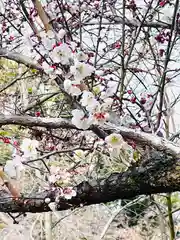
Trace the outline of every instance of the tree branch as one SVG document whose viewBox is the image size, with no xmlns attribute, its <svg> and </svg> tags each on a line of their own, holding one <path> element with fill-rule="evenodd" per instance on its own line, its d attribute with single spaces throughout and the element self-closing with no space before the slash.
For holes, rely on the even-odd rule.
<svg viewBox="0 0 180 240">
<path fill-rule="evenodd" d="M 74 188 L 78 195 L 70 200 L 68 200 L 61 198 L 57 206 L 57 210 L 60 211 L 87 205 L 103 203 L 120 199 L 130 199 L 139 195 L 147 195 L 159 193 L 164 193 L 176 191 L 180 190 L 180 171 L 179 173 L 180 160 L 162 152 L 152 151 L 149 158 L 144 157 L 142 162 L 139 166 L 135 166 L 122 173 L 114 173 L 105 179 L 94 180 L 87 182 L 82 182 Z M 53 203 L 55 200 L 55 191 L 43 191 L 45 192 L 35 194 L 35 197 L 21 198 L 17 200 L 12 200 L 12 198 L 3 198 L 3 192 L 1 193 L 0 210 L 2 212 L 45 212 L 51 210 L 45 202 L 45 198 L 50 198 Z"/>
<path fill-rule="evenodd" d="M 51 128 L 52 129 L 62 128 L 73 129 L 78 129 L 73 125 L 69 122 L 69 121 L 62 118 L 51 118 L 33 117 L 29 116 L 13 115 L 2 115 L 4 114 L 0 115 L 0 125 L 12 125 L 10 124 L 17 125 L 31 127 L 35 126 Z"/>
<path fill-rule="evenodd" d="M 32 59 L 28 57 L 23 55 L 16 52 L 12 52 L 5 50 L 7 49 L 0 48 L 0 57 L 3 57 L 7 59 L 15 61 L 15 62 L 23 64 L 30 68 L 42 71 L 43 70 L 41 66 L 36 62 Z"/>
<path fill-rule="evenodd" d="M 120 127 L 110 123 L 106 123 L 104 127 L 102 129 L 98 127 L 94 126 L 91 126 L 89 130 L 92 130 L 95 134 L 101 138 L 105 138 L 104 133 L 104 132 L 110 134 L 113 132 L 117 132 L 121 134 L 125 139 L 129 139 L 141 144 L 145 146 L 146 145 L 152 146 L 156 149 L 176 156 L 180 154 L 180 146 L 170 141 L 166 140 L 163 138 L 161 138 L 154 134 L 145 133 L 138 130 L 130 129 L 132 128 Z M 62 128 L 67 129 L 77 129 L 70 121 L 62 118 L 52 118 L 32 117 L 28 116 L 8 115 L 0 115 L 0 125 L 11 125 L 9 124 L 31 127 L 35 126 L 44 127 L 52 129 Z"/>
<path fill-rule="evenodd" d="M 123 17 L 118 16 L 108 17 L 108 21 L 104 21 L 103 20 L 102 25 L 107 25 L 114 24 L 112 25 L 119 24 L 124 24 L 130 27 L 139 27 L 139 26 L 141 23 L 137 21 L 131 20 L 126 18 L 124 22 L 123 19 Z M 171 25 L 173 24 L 169 24 L 164 22 L 144 22 L 142 25 L 142 27 L 156 28 L 160 28 L 171 29 Z M 92 22 L 83 23 L 84 26 L 99 25 L 99 22 L 97 21 L 90 21 Z"/>
</svg>

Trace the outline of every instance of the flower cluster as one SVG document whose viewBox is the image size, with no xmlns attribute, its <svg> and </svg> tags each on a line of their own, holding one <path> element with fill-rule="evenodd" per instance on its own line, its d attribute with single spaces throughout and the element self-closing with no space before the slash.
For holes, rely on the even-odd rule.
<svg viewBox="0 0 180 240">
<path fill-rule="evenodd" d="M 48 179 L 49 183 L 52 183 L 53 184 L 60 181 L 63 183 L 68 183 L 70 180 L 71 175 L 70 174 L 67 170 L 63 169 L 59 168 L 61 167 L 55 166 L 52 165 L 50 168 L 50 176 L 49 174 Z"/>
<path fill-rule="evenodd" d="M 20 156 L 18 155 L 14 155 L 13 153 L 12 160 L 10 160 L 6 161 L 6 163 L 4 167 L 4 170 L 8 175 L 9 176 L 12 178 L 15 178 L 16 179 L 19 172 L 21 172 L 24 168 L 23 164 L 22 163 L 24 159 Z"/>
<path fill-rule="evenodd" d="M 55 199 L 55 203 L 51 202 L 51 199 L 49 198 L 45 198 L 45 200 L 44 200 L 46 204 L 48 204 L 52 211 L 55 211 L 56 209 L 56 204 L 58 204 L 62 198 L 64 198 L 68 200 L 69 200 L 73 197 L 76 197 L 77 193 L 72 187 L 68 187 L 62 188 L 59 187 L 57 188 L 52 189 L 52 191 L 55 191 L 56 198 Z"/>
<path fill-rule="evenodd" d="M 73 118 L 72 119 L 72 123 L 77 127 L 80 129 L 87 129 L 89 128 L 91 124 L 102 125 L 108 120 L 109 116 L 108 111 L 113 103 L 113 99 L 111 98 L 107 98 L 101 103 L 97 100 L 93 93 L 85 90 L 82 94 L 81 101 L 80 101 L 82 106 L 85 107 L 86 111 L 76 109 L 72 111 Z"/>
</svg>

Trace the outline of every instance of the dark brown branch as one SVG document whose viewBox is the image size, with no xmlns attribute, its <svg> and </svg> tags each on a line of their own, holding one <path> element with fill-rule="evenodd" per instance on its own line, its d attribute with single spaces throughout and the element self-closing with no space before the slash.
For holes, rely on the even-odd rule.
<svg viewBox="0 0 180 240">
<path fill-rule="evenodd" d="M 70 200 L 60 199 L 56 210 L 60 211 L 65 210 L 87 205 L 103 203 L 120 199 L 130 199 L 136 196 L 141 195 L 148 195 L 160 193 L 165 193 L 170 192 L 179 191 L 180 187 L 180 171 L 179 173 L 180 160 L 169 155 L 159 152 L 153 151 L 148 159 L 144 158 L 141 164 L 138 166 L 133 167 L 125 172 L 121 173 L 115 173 L 111 174 L 108 178 L 104 179 L 96 180 L 89 182 L 83 182 L 74 188 L 77 192 L 77 196 Z M 42 193 L 37 194 L 35 198 L 31 198 L 26 199 L 21 198 L 18 200 L 7 199 L 3 199 L 3 194 L 1 194 L 0 209 L 1 212 L 41 212 L 50 211 L 49 206 L 45 203 L 44 199 L 48 197 L 53 202 L 55 198 L 55 193 L 51 191 L 47 191 Z"/>
</svg>

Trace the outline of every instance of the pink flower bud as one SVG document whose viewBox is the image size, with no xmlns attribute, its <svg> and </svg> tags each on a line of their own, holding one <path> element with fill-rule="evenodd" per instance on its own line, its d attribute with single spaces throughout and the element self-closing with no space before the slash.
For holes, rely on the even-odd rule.
<svg viewBox="0 0 180 240">
<path fill-rule="evenodd" d="M 37 117 L 40 117 L 41 113 L 39 111 L 35 113 L 36 118 Z"/>
</svg>

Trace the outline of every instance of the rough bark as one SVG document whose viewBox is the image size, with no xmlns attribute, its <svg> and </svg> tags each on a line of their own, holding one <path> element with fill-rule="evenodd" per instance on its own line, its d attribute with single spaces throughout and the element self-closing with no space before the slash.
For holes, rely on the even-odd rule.
<svg viewBox="0 0 180 240">
<path fill-rule="evenodd" d="M 162 152 L 152 151 L 148 159 L 145 158 L 134 166 L 122 173 L 114 173 L 105 179 L 94 180 L 89 182 L 83 182 L 76 186 L 77 196 L 70 200 L 60 199 L 57 208 L 58 211 L 74 208 L 87 205 L 103 203 L 120 199 L 130 199 L 139 195 L 146 195 L 179 191 L 180 187 L 180 160 Z M 43 212 L 50 211 L 49 206 L 43 201 L 47 196 L 53 202 L 55 198 L 55 193 L 52 191 L 46 191 L 41 193 L 36 194 L 34 198 L 20 198 L 17 200 L 13 200 L 10 198 L 5 198 L 3 191 L 1 194 L 0 209 L 1 212 Z"/>
</svg>

